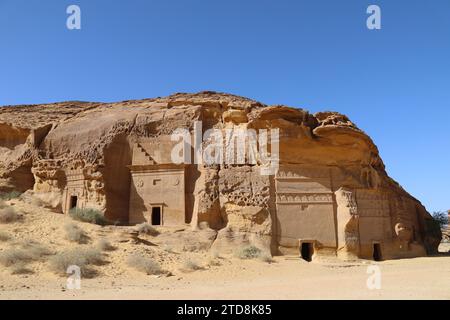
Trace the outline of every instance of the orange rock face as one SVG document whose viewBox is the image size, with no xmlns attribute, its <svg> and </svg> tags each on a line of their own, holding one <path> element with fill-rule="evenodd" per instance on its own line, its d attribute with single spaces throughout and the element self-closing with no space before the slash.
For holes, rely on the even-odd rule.
<svg viewBox="0 0 450 320">
<path fill-rule="evenodd" d="M 132 224 L 146 221 L 160 225 L 179 225 L 190 224 L 194 227 L 209 228 L 217 234 L 212 246 L 219 251 L 231 251 L 240 245 L 250 244 L 271 250 L 272 254 L 298 253 L 308 260 L 330 255 L 346 259 L 360 258 L 383 259 L 420 256 L 436 251 L 442 235 L 432 228 L 431 217 L 422 205 L 387 175 L 376 146 L 371 139 L 345 116 L 334 112 L 321 112 L 313 115 L 304 110 L 283 106 L 268 106 L 242 97 L 212 92 L 202 92 L 197 94 L 176 94 L 165 98 L 109 103 L 68 102 L 44 105 L 4 107 L 0 109 L 0 167 L 3 188 L 31 192 L 56 212 L 67 213 L 73 207 L 99 209 L 109 220 Z M 245 154 L 243 162 L 235 163 L 218 162 L 213 164 L 195 162 L 173 163 L 173 152 L 179 142 L 172 135 L 181 129 L 190 134 L 196 130 L 196 124 L 201 123 L 201 137 L 212 129 L 226 137 L 227 133 L 243 130 L 278 130 L 279 140 L 277 169 L 270 174 L 262 174 L 262 158 L 257 156 L 250 162 L 250 153 Z M 189 157 L 195 159 L 194 137 L 190 136 Z M 203 139 L 200 144 L 204 151 L 211 145 L 211 140 Z"/>
</svg>

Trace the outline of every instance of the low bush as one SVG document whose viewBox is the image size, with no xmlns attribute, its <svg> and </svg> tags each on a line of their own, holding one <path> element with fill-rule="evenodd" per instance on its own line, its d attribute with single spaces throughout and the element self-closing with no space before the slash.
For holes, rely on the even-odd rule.
<svg viewBox="0 0 450 320">
<path fill-rule="evenodd" d="M 94 209 L 86 208 L 82 209 L 78 208 L 74 208 L 69 211 L 69 215 L 75 220 L 99 225 L 103 226 L 106 225 L 111 224 L 104 216 L 102 212 L 98 210 Z"/>
<path fill-rule="evenodd" d="M 149 275 L 157 275 L 165 273 L 162 269 L 160 265 L 156 262 L 149 258 L 143 257 L 139 255 L 134 254 L 134 255 L 129 256 L 127 260 L 127 265 L 137 270 L 145 273 Z"/>
<path fill-rule="evenodd" d="M 160 234 L 153 226 L 148 223 L 143 223 L 136 226 L 136 230 L 141 234 L 146 234 L 152 236 L 157 236 Z"/>
<path fill-rule="evenodd" d="M 4 193 L 0 193 L 0 199 L 6 201 L 19 198 L 20 197 L 22 193 L 14 190 L 14 191 Z"/>
<path fill-rule="evenodd" d="M 25 263 L 19 263 L 13 266 L 12 267 L 11 273 L 15 275 L 28 274 L 30 274 L 35 273 L 30 269 L 29 269 Z"/>
<path fill-rule="evenodd" d="M 175 253 L 174 248 L 172 246 L 165 244 L 167 245 L 163 245 L 162 247 L 162 251 L 163 250 L 168 253 Z"/>
<path fill-rule="evenodd" d="M 241 259 L 255 259 L 260 257 L 262 253 L 262 250 L 257 247 L 252 245 L 247 245 L 249 246 L 245 246 L 238 249 L 236 253 L 237 257 Z"/>
<path fill-rule="evenodd" d="M 14 208 L 13 208 L 9 206 L 2 206 L 4 207 L 0 207 L 0 223 L 6 224 L 8 223 L 12 223 L 17 221 L 20 220 L 21 216 L 22 215 L 17 214 Z"/>
<path fill-rule="evenodd" d="M 272 256 L 272 255 L 267 252 L 263 252 L 259 257 L 259 258 L 262 262 L 271 263 L 275 262 L 275 261 Z"/>
<path fill-rule="evenodd" d="M 70 224 L 66 224 L 64 228 L 66 233 L 66 238 L 70 241 L 75 242 L 80 244 L 87 243 L 89 238 L 88 237 L 86 233 L 76 225 L 72 223 L 68 223 Z"/>
<path fill-rule="evenodd" d="M 103 238 L 97 241 L 96 247 L 101 251 L 113 251 L 116 249 L 107 239 Z"/>
<path fill-rule="evenodd" d="M 210 257 L 208 263 L 209 266 L 220 266 L 222 264 L 220 260 L 219 259 L 219 258 Z"/>
<path fill-rule="evenodd" d="M 37 242 L 32 240 L 25 240 L 20 243 L 20 247 L 24 250 L 30 255 L 33 260 L 38 260 L 46 256 L 52 255 L 52 251 L 48 249 L 48 248 Z"/>
<path fill-rule="evenodd" d="M 16 265 L 20 263 L 27 263 L 33 261 L 32 257 L 26 250 L 14 248 L 11 248 L 0 253 L 0 262 L 3 266 L 8 267 Z"/>
<path fill-rule="evenodd" d="M 432 217 L 436 224 L 439 225 L 440 228 L 444 229 L 448 224 L 449 219 L 447 213 L 443 211 L 436 211 L 438 212 L 433 212 Z"/>
<path fill-rule="evenodd" d="M 19 248 L 14 247 L 4 251 L 0 253 L 0 264 L 6 267 L 13 267 L 22 265 L 26 265 L 28 263 L 36 261 L 40 261 L 46 256 L 51 255 L 51 251 L 46 248 L 38 243 L 34 242 L 25 246 L 26 243 L 22 243 Z"/>
<path fill-rule="evenodd" d="M 11 238 L 11 236 L 7 233 L 3 231 L 0 231 L 0 242 L 5 242 L 10 240 Z"/>
<path fill-rule="evenodd" d="M 185 260 L 182 266 L 182 270 L 187 271 L 193 271 L 202 270 L 203 268 L 199 263 L 193 260 L 189 259 L 188 259 L 186 260 Z"/>
<path fill-rule="evenodd" d="M 105 262 L 102 255 L 100 251 L 94 248 L 89 248 L 87 249 L 74 249 L 67 251 L 59 253 L 51 257 L 49 261 L 51 270 L 56 273 L 63 276 L 67 274 L 67 271 L 70 266 L 79 266 L 82 276 L 92 276 L 96 274 L 96 273 L 93 269 L 89 268 L 89 265 L 101 265 Z"/>
</svg>

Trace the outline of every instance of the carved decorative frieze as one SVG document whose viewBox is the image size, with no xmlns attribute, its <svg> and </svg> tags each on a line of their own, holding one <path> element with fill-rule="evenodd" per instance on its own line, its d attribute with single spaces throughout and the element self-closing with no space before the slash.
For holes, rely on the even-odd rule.
<svg viewBox="0 0 450 320">
<path fill-rule="evenodd" d="M 333 204 L 333 195 L 330 193 L 283 193 L 276 195 L 276 202 L 279 204 Z"/>
</svg>

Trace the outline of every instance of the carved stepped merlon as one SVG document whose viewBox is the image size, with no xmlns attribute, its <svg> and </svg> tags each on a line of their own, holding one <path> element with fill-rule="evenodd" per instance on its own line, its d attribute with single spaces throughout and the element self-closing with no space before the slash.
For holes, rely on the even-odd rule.
<svg viewBox="0 0 450 320">
<path fill-rule="evenodd" d="M 157 163 L 156 162 L 144 148 L 140 143 L 136 143 L 134 146 L 133 151 L 133 165 L 154 165 Z"/>
</svg>

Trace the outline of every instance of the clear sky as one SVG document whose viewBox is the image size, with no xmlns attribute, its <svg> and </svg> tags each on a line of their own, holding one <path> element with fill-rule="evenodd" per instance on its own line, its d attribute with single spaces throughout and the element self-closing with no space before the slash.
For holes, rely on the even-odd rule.
<svg viewBox="0 0 450 320">
<path fill-rule="evenodd" d="M 238 94 L 270 104 L 284 104 L 307 109 L 311 111 L 332 110 L 344 113 L 371 136 L 379 148 L 389 174 L 431 211 L 450 209 L 450 0 L 370 0 L 159 0 L 0 0 L 0 105 L 38 103 L 72 100 L 97 101 L 113 101 L 163 96 L 176 92 L 192 92 L 212 90 Z M 367 8 L 371 4 L 380 5 L 383 24 L 381 30 L 368 30 L 366 26 Z M 66 26 L 66 9 L 71 3 L 81 7 L 81 30 L 68 30 Z"/>
</svg>

